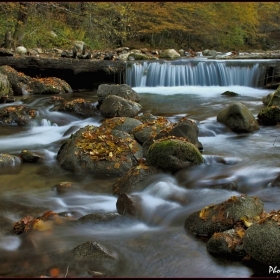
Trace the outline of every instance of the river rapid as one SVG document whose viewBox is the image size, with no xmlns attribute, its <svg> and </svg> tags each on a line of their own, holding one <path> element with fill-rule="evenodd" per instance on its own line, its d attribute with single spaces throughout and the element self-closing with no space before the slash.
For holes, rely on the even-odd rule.
<svg viewBox="0 0 280 280">
<path fill-rule="evenodd" d="M 74 131 L 89 124 L 99 126 L 102 120 L 97 118 L 91 118 L 83 120 L 65 113 L 51 111 L 43 105 L 51 96 L 30 96 L 27 105 L 40 111 L 35 121 L 29 127 L 1 126 L 0 135 L 0 152 L 18 155 L 25 148 L 42 156 L 43 160 L 35 164 L 24 163 L 20 169 L 0 175 L 1 196 L 0 201 L 0 277 L 27 277 L 54 276 L 53 272 L 55 267 L 59 277 L 91 277 L 94 271 L 105 273 L 100 266 L 78 265 L 66 254 L 78 245 L 87 241 L 97 242 L 117 258 L 118 264 L 108 275 L 114 277 L 248 277 L 261 275 L 257 268 L 239 260 L 230 260 L 210 255 L 207 251 L 205 241 L 186 232 L 184 228 L 184 221 L 188 215 L 208 205 L 226 200 L 233 195 L 245 194 L 259 197 L 264 203 L 265 211 L 278 210 L 280 205 L 280 188 L 272 188 L 269 184 L 280 172 L 279 160 L 280 142 L 280 126 L 269 127 L 261 126 L 259 131 L 249 134 L 236 134 L 215 120 L 218 112 L 228 106 L 230 102 L 239 101 L 245 104 L 256 117 L 263 106 L 261 98 L 273 91 L 255 87 L 230 85 L 232 86 L 181 86 L 133 87 L 139 94 L 144 112 L 149 112 L 157 116 L 163 116 L 175 123 L 184 115 L 196 121 L 199 128 L 199 140 L 204 148 L 203 154 L 204 164 L 183 170 L 174 175 L 164 174 L 154 176 L 143 182 L 144 190 L 137 193 L 143 198 L 142 202 L 143 214 L 141 220 L 126 216 L 122 216 L 117 220 L 104 223 L 94 223 L 78 224 L 73 221 L 87 214 L 117 212 L 116 205 L 117 197 L 112 194 L 112 186 L 117 178 L 86 176 L 72 173 L 59 167 L 56 161 L 56 156 L 63 140 L 68 138 Z M 15 235 L 12 230 L 14 223 L 28 215 L 34 217 L 41 216 L 47 209 L 59 213 L 72 221 L 53 225 L 47 229 Z M 75 190 L 61 194 L 51 187 L 65 181 L 75 182 L 78 186 Z M 97 103 L 96 92 L 65 94 L 68 101 L 80 97 Z M 227 90 L 237 92 L 238 97 L 228 97 L 220 95 Z M 223 184 L 236 181 L 236 189 L 225 189 Z M 16 104 L 22 104 L 21 97 L 17 97 Z"/>
</svg>

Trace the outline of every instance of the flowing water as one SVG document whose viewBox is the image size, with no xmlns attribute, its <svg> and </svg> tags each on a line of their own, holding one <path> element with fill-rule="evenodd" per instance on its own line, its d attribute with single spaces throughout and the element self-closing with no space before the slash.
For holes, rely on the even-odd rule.
<svg viewBox="0 0 280 280">
<path fill-rule="evenodd" d="M 162 83 L 161 79 L 165 80 L 166 71 L 176 79 L 180 70 L 173 72 L 163 63 L 164 70 L 158 65 L 135 65 L 127 70 L 127 83 L 132 85 L 140 95 L 143 112 L 149 112 L 157 116 L 164 116 L 174 123 L 185 115 L 197 122 L 199 129 L 199 140 L 203 146 L 204 164 L 179 171 L 175 176 L 168 174 L 156 175 L 143 182 L 144 190 L 135 194 L 142 197 L 142 216 L 140 220 L 132 217 L 122 216 L 115 220 L 104 223 L 76 224 L 75 220 L 87 214 L 117 212 L 116 207 L 117 197 L 112 195 L 112 186 L 116 179 L 107 177 L 97 178 L 91 175 L 82 176 L 63 169 L 57 165 L 56 156 L 63 139 L 67 139 L 74 131 L 89 124 L 100 126 L 101 119 L 93 118 L 82 120 L 65 113 L 51 111 L 43 105 L 50 96 L 31 96 L 27 105 L 40 111 L 34 122 L 29 127 L 1 126 L 0 135 L 0 153 L 8 153 L 17 155 L 25 148 L 40 155 L 44 159 L 36 164 L 23 164 L 21 168 L 0 174 L 1 195 L 0 200 L 0 276 L 52 276 L 52 268 L 57 268 L 60 277 L 91 277 L 90 271 L 104 272 L 101 265 L 74 262 L 67 253 L 78 245 L 87 241 L 97 242 L 117 258 L 117 265 L 106 269 L 105 274 L 116 277 L 248 277 L 259 274 L 256 268 L 238 260 L 230 260 L 208 254 L 204 241 L 184 231 L 184 221 L 188 215 L 208 205 L 226 200 L 233 195 L 244 194 L 258 196 L 264 203 L 265 211 L 280 209 L 280 190 L 268 184 L 280 173 L 279 157 L 280 147 L 280 126 L 269 127 L 261 126 L 260 130 L 249 134 L 236 134 L 216 121 L 217 113 L 234 101 L 243 102 L 255 116 L 264 106 L 261 101 L 262 97 L 273 91 L 257 87 L 263 70 L 258 61 L 249 66 L 235 65 L 228 66 L 202 63 L 181 71 L 190 75 L 185 81 Z M 67 220 L 43 230 L 15 235 L 12 230 L 14 223 L 26 216 L 40 217 L 47 209 L 59 213 Z M 75 182 L 77 186 L 74 190 L 64 193 L 57 193 L 53 186 L 64 181 Z M 96 92 L 65 95 L 68 100 L 80 97 L 97 102 Z M 220 95 L 227 90 L 237 92 L 238 97 L 228 97 Z M 225 184 L 236 181 L 236 189 L 225 189 Z M 191 76 L 195 83 L 186 82 Z M 216 80 L 220 68 L 220 80 Z M 17 104 L 21 104 L 21 98 L 17 98 Z"/>
</svg>

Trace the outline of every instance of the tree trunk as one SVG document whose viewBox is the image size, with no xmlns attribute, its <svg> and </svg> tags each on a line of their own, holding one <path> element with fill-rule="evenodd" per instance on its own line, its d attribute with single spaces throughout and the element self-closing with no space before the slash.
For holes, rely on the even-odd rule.
<svg viewBox="0 0 280 280">
<path fill-rule="evenodd" d="M 5 48 L 11 48 L 12 39 L 11 34 L 10 30 L 9 32 L 8 30 L 5 35 Z"/>
<path fill-rule="evenodd" d="M 20 2 L 20 5 L 18 13 L 17 22 L 13 36 L 14 43 L 17 44 L 21 41 L 26 23 L 27 23 L 30 6 L 30 3 L 22 2 Z"/>
</svg>

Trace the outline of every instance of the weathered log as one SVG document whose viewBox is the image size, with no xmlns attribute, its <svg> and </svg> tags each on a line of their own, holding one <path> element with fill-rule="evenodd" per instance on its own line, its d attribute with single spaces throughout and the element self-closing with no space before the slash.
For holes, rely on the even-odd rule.
<svg viewBox="0 0 280 280">
<path fill-rule="evenodd" d="M 0 58 L 0 66 L 5 65 L 11 66 L 16 70 L 33 77 L 39 76 L 44 77 L 56 77 L 64 80 L 71 85 L 72 89 L 80 89 L 78 88 L 90 89 L 97 88 L 100 83 L 124 83 L 123 76 L 125 69 L 125 63 L 121 61 L 97 60 L 85 59 L 84 60 L 65 58 L 18 57 L 13 57 L 5 56 Z"/>
</svg>

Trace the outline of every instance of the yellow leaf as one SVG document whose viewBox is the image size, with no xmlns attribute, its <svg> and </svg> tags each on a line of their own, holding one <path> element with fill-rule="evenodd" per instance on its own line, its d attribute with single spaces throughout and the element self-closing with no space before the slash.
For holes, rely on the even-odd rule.
<svg viewBox="0 0 280 280">
<path fill-rule="evenodd" d="M 241 229 L 240 230 L 236 230 L 238 231 L 236 232 L 239 237 L 243 238 L 243 237 L 245 233 L 245 231 Z"/>
<path fill-rule="evenodd" d="M 44 231 L 52 229 L 52 222 L 50 221 L 45 221 L 39 220 L 33 225 L 33 229 L 40 231 Z"/>
<path fill-rule="evenodd" d="M 113 157 L 113 153 L 111 152 L 109 152 L 109 157 Z"/>
<path fill-rule="evenodd" d="M 119 161 L 118 163 L 117 161 L 114 165 L 114 168 L 119 169 L 120 165 Z"/>
</svg>

